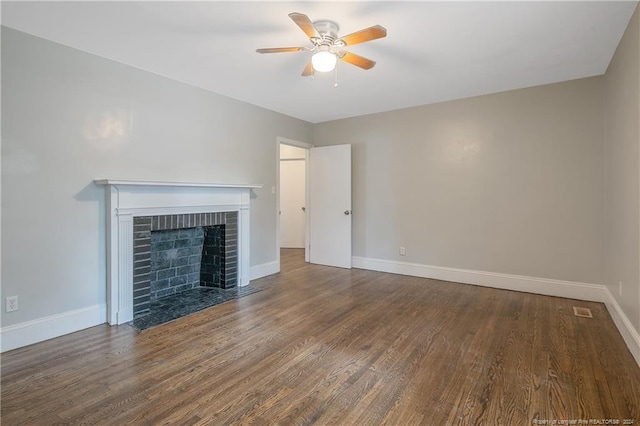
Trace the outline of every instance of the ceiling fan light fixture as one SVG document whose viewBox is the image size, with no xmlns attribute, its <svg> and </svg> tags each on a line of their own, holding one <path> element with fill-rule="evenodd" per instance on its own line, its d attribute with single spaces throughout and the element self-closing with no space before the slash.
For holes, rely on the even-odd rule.
<svg viewBox="0 0 640 426">
<path fill-rule="evenodd" d="M 313 76 L 315 72 L 327 73 L 335 69 L 338 59 L 344 62 L 358 67 L 365 70 L 375 67 L 375 62 L 371 60 L 342 49 L 350 46 L 386 37 L 387 33 L 386 29 L 379 25 L 372 26 L 338 38 L 339 27 L 337 23 L 327 20 L 311 21 L 308 16 L 301 13 L 293 12 L 288 15 L 293 21 L 305 34 L 313 45 L 313 47 L 285 47 L 256 49 L 257 53 L 304 52 L 312 52 L 312 57 L 305 67 L 301 75 L 304 77 Z"/>
<path fill-rule="evenodd" d="M 325 50 L 321 50 L 312 56 L 312 64 L 315 71 L 320 72 L 327 72 L 331 71 L 335 68 L 337 60 L 336 55 L 330 52 Z"/>
</svg>

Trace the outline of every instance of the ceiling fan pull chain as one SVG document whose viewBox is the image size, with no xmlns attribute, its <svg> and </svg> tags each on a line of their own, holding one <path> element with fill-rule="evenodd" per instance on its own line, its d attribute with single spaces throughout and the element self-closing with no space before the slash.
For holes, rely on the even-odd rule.
<svg viewBox="0 0 640 426">
<path fill-rule="evenodd" d="M 338 86 L 338 65 L 337 67 L 336 65 L 335 70 L 334 88 L 337 88 Z"/>
</svg>

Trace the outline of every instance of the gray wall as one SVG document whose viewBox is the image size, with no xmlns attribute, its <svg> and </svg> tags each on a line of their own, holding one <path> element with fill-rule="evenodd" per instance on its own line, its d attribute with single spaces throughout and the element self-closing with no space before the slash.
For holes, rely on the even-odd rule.
<svg viewBox="0 0 640 426">
<path fill-rule="evenodd" d="M 353 227 L 354 255 L 363 257 L 590 283 L 603 283 L 603 140 L 602 79 L 597 77 L 330 122 L 315 125 L 313 141 L 316 145 L 353 144 Z M 399 246 L 406 246 L 407 256 L 399 257 Z"/>
<path fill-rule="evenodd" d="M 639 128 L 640 118 L 640 7 L 637 7 L 605 75 L 604 95 L 605 103 L 605 147 L 606 177 L 605 181 L 606 209 L 606 273 L 604 282 L 637 331 L 640 332 L 640 132 Z"/>
<path fill-rule="evenodd" d="M 20 295 L 20 310 L 7 315 L 2 308 L 1 325 L 5 326 L 106 302 L 104 189 L 93 184 L 93 178 L 108 178 L 265 184 L 252 200 L 251 224 L 252 230 L 251 265 L 276 261 L 276 199 L 270 188 L 276 184 L 277 136 L 304 141 L 310 140 L 311 124 L 221 96 L 162 77 L 2 27 L 2 297 Z"/>
</svg>

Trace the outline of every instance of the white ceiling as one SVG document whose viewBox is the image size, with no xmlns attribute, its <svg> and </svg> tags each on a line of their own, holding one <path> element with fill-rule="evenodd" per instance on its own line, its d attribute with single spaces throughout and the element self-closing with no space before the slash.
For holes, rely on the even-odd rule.
<svg viewBox="0 0 640 426">
<path fill-rule="evenodd" d="M 8 2 L 2 1 L 2 24 L 53 41 L 314 123 L 596 75 L 604 73 L 636 5 L 637 1 L 503 2 L 328 2 L 324 1 L 300 2 Z M 342 62 L 338 66 L 338 88 L 333 87 L 334 73 L 305 77 L 299 76 L 310 57 L 308 52 L 259 55 L 254 50 L 262 47 L 311 46 L 306 36 L 286 15 L 293 11 L 307 14 L 312 20 L 329 19 L 338 22 L 341 36 L 378 23 L 388 29 L 387 38 L 353 46 L 350 51 L 377 61 L 377 65 L 368 72 Z"/>
</svg>

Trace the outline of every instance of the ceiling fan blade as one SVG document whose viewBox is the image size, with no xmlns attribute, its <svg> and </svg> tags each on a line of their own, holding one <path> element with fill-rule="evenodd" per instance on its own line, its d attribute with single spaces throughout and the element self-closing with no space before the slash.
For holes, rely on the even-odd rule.
<svg viewBox="0 0 640 426">
<path fill-rule="evenodd" d="M 302 73 L 301 75 L 304 76 L 313 76 L 315 72 L 313 65 L 311 61 L 309 61 Z"/>
<path fill-rule="evenodd" d="M 319 34 L 312 22 L 308 16 L 300 13 L 293 12 L 288 15 L 303 31 L 310 38 L 320 38 Z"/>
<path fill-rule="evenodd" d="M 343 52 L 342 51 L 343 55 L 337 55 L 341 60 L 348 63 L 359 67 L 366 70 L 373 68 L 375 66 L 376 62 L 355 54 L 348 52 Z"/>
<path fill-rule="evenodd" d="M 256 52 L 259 53 L 272 53 L 291 52 L 304 51 L 308 49 L 301 47 L 282 47 L 280 48 L 265 48 L 257 49 Z"/>
<path fill-rule="evenodd" d="M 380 25 L 376 25 L 353 33 L 346 36 L 339 38 L 348 46 L 349 46 L 373 40 L 381 38 L 386 37 L 387 33 L 386 29 Z"/>
</svg>

